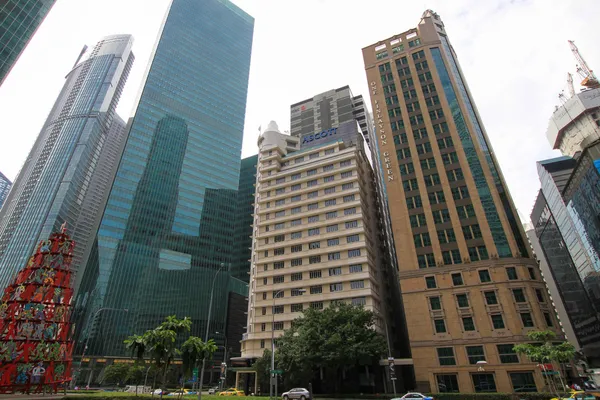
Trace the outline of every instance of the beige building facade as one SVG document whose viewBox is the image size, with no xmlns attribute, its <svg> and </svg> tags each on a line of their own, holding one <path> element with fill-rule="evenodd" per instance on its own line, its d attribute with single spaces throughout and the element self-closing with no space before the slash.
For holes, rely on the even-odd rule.
<svg viewBox="0 0 600 400">
<path fill-rule="evenodd" d="M 380 256 L 376 251 L 378 240 L 373 174 L 365 154 L 362 136 L 355 120 L 356 141 L 335 140 L 333 129 L 312 137 L 313 145 L 300 147 L 302 138 L 281 133 L 273 122 L 257 141 L 259 149 L 256 186 L 253 243 L 247 332 L 242 341 L 242 357 L 248 359 L 261 357 L 266 349 L 272 349 L 271 337 L 278 338 L 306 308 L 324 309 L 334 302 L 344 302 L 359 305 L 383 315 L 380 293 Z"/>
<path fill-rule="evenodd" d="M 375 123 L 375 149 L 381 159 L 399 272 L 400 283 L 418 391 L 426 392 L 503 392 L 544 390 L 543 378 L 537 366 L 512 350 L 514 345 L 526 341 L 528 331 L 550 329 L 561 335 L 561 330 L 537 264 L 533 259 L 517 214 L 474 103 L 440 17 L 432 11 L 426 11 L 417 27 L 364 48 L 363 53 Z"/>
</svg>

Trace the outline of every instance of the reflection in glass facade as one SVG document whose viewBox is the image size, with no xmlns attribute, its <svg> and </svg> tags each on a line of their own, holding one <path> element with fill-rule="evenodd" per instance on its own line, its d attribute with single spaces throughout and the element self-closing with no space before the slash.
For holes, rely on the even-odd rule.
<svg viewBox="0 0 600 400">
<path fill-rule="evenodd" d="M 0 208 L 1 208 L 4 201 L 8 195 L 9 192 L 12 185 L 12 183 L 5 175 L 0 172 Z"/>
<path fill-rule="evenodd" d="M 235 231 L 235 251 L 234 260 L 231 271 L 232 276 L 248 283 L 249 277 L 252 241 L 252 231 L 256 175 L 258 159 L 258 155 L 254 155 L 241 160 L 240 176 L 239 181 L 239 188 L 237 196 L 237 201 Z"/>
<path fill-rule="evenodd" d="M 75 305 L 77 352 L 81 354 L 83 341 L 90 336 L 89 356 L 128 356 L 122 341 L 129 335 L 156 327 L 167 315 L 188 316 L 193 320 L 192 335 L 203 337 L 207 319 L 211 283 L 218 269 L 223 267 L 217 278 L 212 312 L 211 331 L 222 333 L 225 329 L 234 250 L 236 201 L 240 170 L 240 161 L 254 19 L 227 0 L 173 0 L 162 28 L 140 96 L 124 150 L 97 236 L 97 243 L 88 260 Z M 92 316 L 101 308 L 111 308 L 102 312 L 91 322 Z"/>
<path fill-rule="evenodd" d="M 56 0 L 5 0 L 0 3 L 0 86 L 4 80 L 44 19 L 54 4 Z"/>
<path fill-rule="evenodd" d="M 131 51 L 133 40 L 132 35 L 115 35 L 105 37 L 83 56 L 67 76 L 62 90 L 22 168 L 0 213 L 0 286 L 4 287 L 23 266 L 38 242 L 58 230 L 65 221 L 73 239 L 78 243 L 75 253 L 74 268 L 80 267 L 77 262 L 95 235 L 99 216 L 105 206 L 101 200 L 110 183 L 96 174 L 103 174 L 115 164 L 120 156 L 117 149 L 113 149 L 113 142 L 121 140 L 124 135 L 124 122 L 115 115 L 115 110 L 135 57 Z"/>
</svg>

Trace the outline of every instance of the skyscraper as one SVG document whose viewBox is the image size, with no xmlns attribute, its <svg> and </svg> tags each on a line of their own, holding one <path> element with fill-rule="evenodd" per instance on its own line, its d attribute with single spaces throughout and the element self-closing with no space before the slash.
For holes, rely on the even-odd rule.
<svg viewBox="0 0 600 400">
<path fill-rule="evenodd" d="M 4 207 L 0 211 L 0 284 L 5 286 L 26 261 L 37 243 L 66 222 L 72 236 L 78 243 L 74 267 L 78 267 L 77 262 L 88 248 L 97 227 L 97 217 L 105 205 L 98 201 L 111 184 L 108 180 L 94 176 L 95 172 L 113 168 L 120 156 L 113 146 L 124 138 L 124 122 L 114 115 L 116 107 L 134 59 L 131 49 L 133 38 L 129 34 L 104 37 L 88 54 L 83 54 L 66 78 L 66 82 L 8 196 Z"/>
<path fill-rule="evenodd" d="M 0 86 L 12 68 L 42 22 L 54 4 L 56 0 L 5 0 L 0 5 Z"/>
<path fill-rule="evenodd" d="M 363 54 L 374 114 L 376 148 L 381 160 L 399 270 L 399 276 L 418 391 L 429 392 L 535 391 L 544 387 L 539 367 L 513 352 L 513 346 L 526 340 L 525 333 L 535 329 L 551 329 L 561 333 L 536 262 L 531 256 L 521 225 L 479 116 L 440 17 L 428 9 L 417 27 L 364 48 Z M 487 361 L 485 371 L 478 370 L 477 361 Z"/>
<path fill-rule="evenodd" d="M 12 183 L 5 175 L 0 172 L 0 208 L 1 208 L 9 192 L 12 185 Z"/>
<path fill-rule="evenodd" d="M 173 0 L 169 7 L 141 90 L 123 154 L 96 238 L 96 245 L 87 260 L 75 308 L 79 346 L 75 352 L 82 352 L 82 342 L 89 338 L 88 355 L 95 356 L 129 357 L 122 342 L 128 335 L 141 333 L 156 326 L 167 316 L 190 317 L 193 323 L 192 334 L 203 337 L 207 322 L 211 283 L 216 275 L 211 324 L 211 332 L 225 332 L 234 249 L 235 211 L 240 170 L 240 161 L 254 19 L 228 0 Z"/>
</svg>

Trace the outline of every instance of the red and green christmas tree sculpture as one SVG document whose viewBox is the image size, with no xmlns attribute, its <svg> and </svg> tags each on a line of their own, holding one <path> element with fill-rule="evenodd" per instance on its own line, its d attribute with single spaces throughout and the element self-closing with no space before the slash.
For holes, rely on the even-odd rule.
<svg viewBox="0 0 600 400">
<path fill-rule="evenodd" d="M 55 392 L 59 386 L 71 380 L 72 351 L 73 347 L 70 319 L 72 294 L 70 263 L 75 243 L 68 237 L 64 224 L 60 233 L 53 233 L 48 240 L 41 241 L 25 267 L 18 274 L 11 285 L 4 290 L 0 306 L 0 393 L 15 392 L 40 392 L 49 387 Z"/>
</svg>

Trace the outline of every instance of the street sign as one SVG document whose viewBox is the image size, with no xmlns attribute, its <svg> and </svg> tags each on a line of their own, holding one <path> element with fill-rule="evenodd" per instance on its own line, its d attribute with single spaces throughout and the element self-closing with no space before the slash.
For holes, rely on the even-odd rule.
<svg viewBox="0 0 600 400">
<path fill-rule="evenodd" d="M 283 370 L 271 370 L 270 372 L 273 374 L 280 375 L 283 373 Z"/>
<path fill-rule="evenodd" d="M 198 368 L 194 368 L 193 370 L 192 379 L 193 382 L 197 382 L 198 380 Z"/>
<path fill-rule="evenodd" d="M 395 373 L 395 362 L 393 357 L 389 357 L 388 360 L 388 364 L 389 370 L 390 380 L 395 380 L 397 379 Z"/>
</svg>

